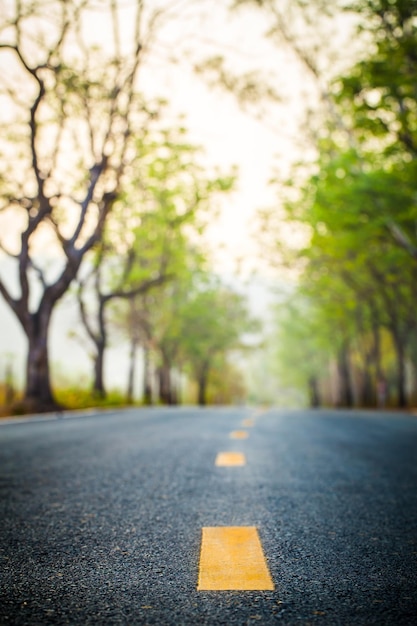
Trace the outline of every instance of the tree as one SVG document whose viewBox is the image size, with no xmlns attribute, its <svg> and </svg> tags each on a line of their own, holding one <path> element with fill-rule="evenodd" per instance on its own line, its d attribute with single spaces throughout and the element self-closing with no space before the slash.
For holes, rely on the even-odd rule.
<svg viewBox="0 0 417 626">
<path fill-rule="evenodd" d="M 257 324 L 250 316 L 246 308 L 244 298 L 239 294 L 219 284 L 197 285 L 195 290 L 190 294 L 183 311 L 182 318 L 181 338 L 182 354 L 191 375 L 196 380 L 198 387 L 198 401 L 199 405 L 205 405 L 207 400 L 206 395 L 210 372 L 214 365 L 215 359 L 220 355 L 224 355 L 243 347 L 243 334 L 258 330 Z"/>
<path fill-rule="evenodd" d="M 341 75 L 336 82 L 338 103 L 348 115 L 352 126 L 362 142 L 374 138 L 380 139 L 379 150 L 384 149 L 386 156 L 408 153 L 413 159 L 417 154 L 417 98 L 416 71 L 417 54 L 416 49 L 417 37 L 415 0 L 360 0 L 351 4 L 351 9 L 357 12 L 360 19 L 360 28 L 370 36 L 371 44 L 368 48 L 369 52 L 365 55 L 347 72 Z"/>
<path fill-rule="evenodd" d="M 328 11 L 355 16 L 358 39 L 366 43 L 350 61 L 350 67 L 330 75 L 319 61 L 326 56 L 321 45 L 315 52 L 303 39 L 294 35 L 298 24 L 307 24 L 309 15 L 316 14 L 321 2 L 294 2 L 304 20 L 283 20 L 282 8 L 273 0 L 255 2 L 275 18 L 276 28 L 272 30 L 290 45 L 322 88 L 322 99 L 329 105 L 319 133 L 315 137 L 316 159 L 313 164 L 304 162 L 286 189 L 289 200 L 284 207 L 289 222 L 302 226 L 305 239 L 298 254 L 291 251 L 291 259 L 297 258 L 302 292 L 319 314 L 324 332 L 335 332 L 335 360 L 339 363 L 339 381 L 345 379 L 344 390 L 345 402 L 351 399 L 357 371 L 360 365 L 362 385 L 361 396 L 363 402 L 369 403 L 378 379 L 382 377 L 381 331 L 389 331 L 397 361 L 396 383 L 398 404 L 406 405 L 406 363 L 412 356 L 408 346 L 417 331 L 412 312 L 415 305 L 415 277 L 417 205 L 415 199 L 417 127 L 416 57 L 417 35 L 414 0 L 362 0 L 331 5 Z M 284 243 L 276 251 L 276 255 L 289 254 Z M 294 200 L 294 183 L 300 192 Z"/>
<path fill-rule="evenodd" d="M 96 310 L 88 313 L 80 290 L 79 295 L 81 318 L 88 335 L 95 347 L 93 391 L 101 396 L 105 395 L 103 371 L 105 350 L 107 345 L 107 332 L 106 311 L 109 305 L 116 300 L 132 300 L 167 281 L 181 276 L 187 269 L 191 237 L 196 241 L 204 229 L 205 223 L 213 213 L 213 204 L 216 194 L 230 191 L 234 181 L 233 175 L 208 174 L 198 164 L 197 148 L 186 141 L 184 128 L 179 128 L 150 133 L 137 143 L 136 148 L 140 157 L 134 164 L 134 173 L 130 184 L 117 202 L 104 230 L 103 240 L 97 252 L 91 274 Z M 168 355 L 163 353 L 165 364 L 161 376 L 161 382 L 166 378 Z M 83 292 L 88 285 L 87 281 L 81 281 Z"/>
<path fill-rule="evenodd" d="M 247 386 L 246 375 L 241 366 L 233 362 L 233 356 L 221 354 L 213 361 L 213 365 L 209 373 L 206 397 L 207 404 L 227 405 L 241 403 L 245 402 L 247 394 Z"/>
<path fill-rule="evenodd" d="M 417 241 L 415 235 L 417 219 L 415 196 L 415 184 L 417 168 L 417 32 L 415 15 L 416 11 L 415 0 L 361 0 L 351 5 L 360 17 L 360 27 L 372 41 L 368 51 L 350 70 L 339 76 L 334 85 L 334 97 L 344 119 L 354 135 L 356 143 L 364 153 L 362 166 L 366 171 L 373 162 L 383 170 L 386 179 L 384 194 L 391 188 L 389 196 L 392 200 L 388 213 L 383 198 L 379 195 L 379 204 L 385 214 L 386 225 L 395 241 L 405 249 L 413 258 L 417 260 Z M 377 195 L 380 191 L 378 184 L 374 190 Z"/>
<path fill-rule="evenodd" d="M 106 317 L 108 306 L 116 300 L 126 300 L 132 303 L 135 297 L 161 285 L 170 276 L 165 273 L 164 266 L 165 259 L 161 258 L 160 263 L 160 271 L 139 282 L 135 281 L 135 286 L 126 282 L 129 278 L 129 270 L 126 266 L 123 279 L 117 284 L 113 284 L 111 290 L 105 292 L 103 275 L 104 265 L 100 260 L 93 268 L 92 274 L 79 283 L 78 300 L 81 319 L 85 330 L 94 347 L 94 353 L 93 357 L 94 365 L 93 392 L 101 397 L 105 397 L 106 393 L 104 381 L 104 365 L 105 351 L 108 345 L 108 325 Z M 93 279 L 92 291 L 96 300 L 97 309 L 94 316 L 94 323 L 91 314 L 87 312 L 83 291 L 85 292 L 89 277 Z M 135 340 L 131 342 L 133 351 L 137 342 L 136 335 Z M 129 319 L 129 327 L 132 328 L 132 320 Z M 129 315 L 133 315 L 132 307 Z"/>
<path fill-rule="evenodd" d="M 183 313 L 195 284 L 203 276 L 207 264 L 207 260 L 202 252 L 188 243 L 188 248 L 184 249 L 180 264 L 176 264 L 176 270 L 170 279 L 159 288 L 154 290 L 139 297 L 135 301 L 141 337 L 141 342 L 144 352 L 144 402 L 151 405 L 153 397 L 159 396 L 159 401 L 165 404 L 176 404 L 181 401 L 179 388 L 174 382 L 180 380 L 181 371 L 184 365 L 184 358 L 182 348 L 183 334 Z M 151 358 L 155 369 L 154 373 L 150 371 Z M 136 334 L 139 329 L 131 329 Z"/>
<path fill-rule="evenodd" d="M 15 260 L 20 291 L 18 296 L 3 276 L 0 280 L 0 292 L 19 321 L 28 341 L 25 401 L 39 410 L 51 408 L 55 403 L 50 384 L 48 350 L 48 329 L 55 306 L 76 276 L 84 258 L 100 240 L 107 219 L 129 173 L 130 161 L 135 157 L 133 138 L 155 116 L 155 109 L 146 105 L 137 90 L 137 77 L 142 60 L 158 22 L 157 11 L 145 20 L 143 1 L 129 3 L 130 36 L 121 36 L 121 15 L 127 8 L 116 0 L 105 3 L 52 1 L 45 12 L 45 3 L 36 0 L 30 3 L 18 2 L 5 5 L 0 24 L 0 54 L 8 71 L 2 72 L 1 87 L 2 106 L 5 116 L 2 126 L 0 185 L 2 229 L 1 248 Z M 91 45 L 86 36 L 92 20 L 103 20 L 103 45 Z M 54 265 L 49 267 L 44 252 L 47 246 Z"/>
<path fill-rule="evenodd" d="M 315 408 L 337 400 L 337 389 L 328 386 L 333 383 L 329 379 L 330 366 L 332 358 L 342 345 L 343 337 L 337 315 L 334 315 L 334 323 L 330 325 L 328 313 L 324 325 L 322 311 L 318 302 L 300 291 L 292 293 L 274 307 L 274 326 L 269 342 L 272 347 L 273 360 L 271 364 L 271 368 L 281 388 L 301 390 L 311 408 Z M 339 403 L 347 405 L 346 398 L 339 397 Z"/>
<path fill-rule="evenodd" d="M 299 254 L 303 262 L 300 284 L 300 289 L 319 312 L 324 333 L 331 331 L 339 370 L 340 396 L 343 404 L 351 404 L 353 399 L 352 372 L 352 356 L 356 345 L 356 353 L 361 355 L 363 379 L 362 401 L 369 403 L 371 395 L 375 398 L 375 387 L 382 376 L 379 334 L 382 327 L 386 328 L 392 336 L 397 362 L 397 399 L 400 406 L 406 406 L 406 387 L 405 370 L 407 354 L 407 338 L 416 333 L 416 324 L 412 312 L 416 292 L 415 288 L 416 268 L 407 251 L 397 245 L 386 225 L 387 215 L 395 209 L 400 215 L 402 203 L 407 211 L 408 190 L 391 188 L 392 175 L 383 169 L 365 170 L 357 167 L 357 155 L 351 151 L 336 154 L 324 150 L 318 163 L 317 174 L 309 179 L 301 195 L 296 202 L 288 202 L 286 207 L 289 220 L 297 221 L 309 229 L 310 234 Z"/>
</svg>

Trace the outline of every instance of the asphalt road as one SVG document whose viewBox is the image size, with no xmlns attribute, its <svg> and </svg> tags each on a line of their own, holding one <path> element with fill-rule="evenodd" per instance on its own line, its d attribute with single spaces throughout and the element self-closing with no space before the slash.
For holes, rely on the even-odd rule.
<svg viewBox="0 0 417 626">
<path fill-rule="evenodd" d="M 1 624 L 130 624 L 183 625 L 314 624 L 399 626 L 417 624 L 417 416 L 384 413 L 268 411 L 257 417 L 246 439 L 230 439 L 229 434 L 255 412 L 250 408 L 212 409 L 181 408 L 128 410 L 123 412 L 0 425 L 0 494 Z M 274 585 L 275 591 L 197 591 L 201 534 L 205 526 L 256 526 Z M 218 451 L 240 451 L 246 455 L 245 467 L 215 467 Z"/>
</svg>

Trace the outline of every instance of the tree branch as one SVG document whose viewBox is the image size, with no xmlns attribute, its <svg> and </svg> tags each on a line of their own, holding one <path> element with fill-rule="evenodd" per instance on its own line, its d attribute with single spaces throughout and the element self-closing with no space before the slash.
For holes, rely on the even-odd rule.
<svg viewBox="0 0 417 626">
<path fill-rule="evenodd" d="M 117 191 L 116 190 L 104 193 L 102 200 L 99 206 L 99 215 L 96 226 L 94 231 L 84 244 L 79 250 L 82 256 L 96 244 L 100 239 L 104 226 L 106 218 L 118 196 Z"/>
<path fill-rule="evenodd" d="M 411 258 L 417 259 L 417 248 L 412 242 L 405 232 L 401 229 L 399 225 L 395 223 L 391 218 L 387 225 L 389 231 L 390 231 L 394 238 L 400 245 L 403 248 L 413 257 Z"/>
<path fill-rule="evenodd" d="M 95 164 L 90 170 L 90 179 L 88 188 L 84 200 L 80 203 L 81 211 L 78 223 L 71 238 L 67 241 L 69 245 L 74 246 L 78 239 L 84 226 L 89 207 L 93 199 L 95 189 L 100 178 L 107 166 L 108 160 L 107 156 L 103 154 L 100 162 Z"/>
<path fill-rule="evenodd" d="M 0 293 L 3 297 L 12 310 L 17 314 L 17 309 L 18 301 L 13 298 L 12 297 L 9 292 L 2 280 L 0 279 Z"/>
<path fill-rule="evenodd" d="M 47 290 L 48 285 L 45 278 L 45 275 L 42 269 L 34 263 L 33 259 L 29 258 L 28 264 L 35 272 L 38 276 L 41 283 L 45 291 L 46 288 Z"/>
<path fill-rule="evenodd" d="M 128 290 L 118 290 L 103 296 L 105 301 L 109 301 L 113 299 L 129 299 L 147 292 L 151 289 L 162 284 L 173 277 L 173 275 L 167 274 L 163 274 L 154 279 L 150 279 L 141 283 L 138 287 Z"/>
<path fill-rule="evenodd" d="M 90 339 L 97 345 L 98 337 L 94 331 L 92 327 L 88 318 L 85 305 L 82 297 L 82 293 L 85 285 L 85 281 L 80 281 L 77 292 L 77 299 L 79 307 L 79 310 L 82 322 Z"/>
</svg>

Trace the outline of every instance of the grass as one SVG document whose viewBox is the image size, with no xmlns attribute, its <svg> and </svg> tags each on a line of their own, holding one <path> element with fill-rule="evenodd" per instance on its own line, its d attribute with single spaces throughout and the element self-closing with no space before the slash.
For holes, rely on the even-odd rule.
<svg viewBox="0 0 417 626">
<path fill-rule="evenodd" d="M 127 406 L 126 397 L 120 390 L 110 390 L 107 394 L 105 398 L 93 393 L 90 389 L 82 388 L 72 385 L 65 386 L 54 387 L 54 394 L 57 404 L 64 410 L 79 410 L 92 408 L 121 407 Z M 0 382 L 0 417 L 15 416 L 29 414 L 35 412 L 23 401 L 21 393 L 15 393 L 12 402 L 6 402 L 6 396 L 4 386 Z"/>
<path fill-rule="evenodd" d="M 72 387 L 62 387 L 54 390 L 54 394 L 56 399 L 59 404 L 67 409 L 72 410 L 99 407 L 103 408 L 107 407 L 126 406 L 127 404 L 125 395 L 118 390 L 110 390 L 104 398 L 97 394 L 95 394 L 89 389 L 84 389 L 70 386 Z"/>
</svg>

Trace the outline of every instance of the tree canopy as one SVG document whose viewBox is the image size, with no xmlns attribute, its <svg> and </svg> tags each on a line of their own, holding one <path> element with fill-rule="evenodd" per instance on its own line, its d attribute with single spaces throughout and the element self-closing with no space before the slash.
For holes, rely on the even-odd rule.
<svg viewBox="0 0 417 626">
<path fill-rule="evenodd" d="M 31 409 L 46 410 L 56 406 L 50 380 L 48 341 L 51 315 L 78 275 L 85 281 L 85 267 L 93 267 L 95 291 L 101 305 L 114 299 L 132 297 L 158 284 L 177 271 L 190 238 L 205 226 L 202 207 L 208 208 L 213 194 L 230 189 L 233 177 L 203 173 L 194 149 L 181 135 L 181 131 L 163 125 L 163 102 L 148 100 L 141 91 L 139 77 L 159 30 L 178 14 L 175 7 L 134 0 L 126 3 L 118 0 L 50 1 L 36 0 L 32 2 L 7 2 L 0 18 L 0 55 L 5 69 L 0 78 L 0 98 L 3 114 L 0 143 L 0 248 L 15 263 L 18 291 L 7 276 L 0 276 L 0 293 L 20 323 L 28 342 L 25 402 Z M 102 351 L 104 329 L 102 313 L 97 327 L 90 323 L 85 307 L 81 306 L 89 336 Z"/>
<path fill-rule="evenodd" d="M 417 203 L 416 199 L 417 81 L 417 23 L 415 2 L 408 0 L 360 0 L 340 4 L 331 10 L 356 13 L 358 28 L 357 36 L 368 42 L 359 59 L 329 83 L 327 94 L 336 115 L 327 110 L 326 122 L 316 142 L 316 161 L 312 164 L 301 163 L 291 180 L 281 185 L 286 221 L 302 226 L 304 240 L 295 257 L 292 250 L 288 260 L 296 260 L 299 271 L 298 295 L 292 306 L 297 306 L 290 335 L 304 347 L 299 349 L 306 353 L 312 344 L 318 359 L 308 359 L 313 371 L 304 372 L 304 385 L 311 384 L 311 374 L 318 380 L 323 401 L 345 404 L 376 404 L 383 380 L 388 385 L 391 401 L 404 407 L 414 392 L 416 324 L 413 312 L 415 304 Z M 296 319 L 305 319 L 305 325 L 316 336 L 307 342 Z M 280 360 L 291 369 L 297 367 L 281 353 Z M 291 252 L 281 240 L 279 251 L 281 256 Z M 328 365 L 323 371 L 320 353 L 327 359 Z M 285 317 L 280 323 L 286 329 L 289 321 Z M 266 215 L 267 223 L 274 217 Z"/>
</svg>

